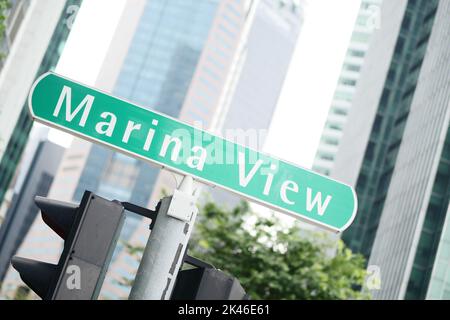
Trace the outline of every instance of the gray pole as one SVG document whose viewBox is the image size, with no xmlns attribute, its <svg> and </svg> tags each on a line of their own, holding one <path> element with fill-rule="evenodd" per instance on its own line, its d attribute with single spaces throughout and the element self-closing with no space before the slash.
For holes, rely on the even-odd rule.
<svg viewBox="0 0 450 320">
<path fill-rule="evenodd" d="M 185 176 L 178 190 L 174 190 L 174 195 L 162 199 L 156 222 L 150 234 L 129 298 L 131 300 L 166 300 L 170 299 L 173 288 L 188 242 L 197 214 L 198 210 L 195 203 L 196 200 L 193 194 L 193 179 L 189 176 Z"/>
</svg>

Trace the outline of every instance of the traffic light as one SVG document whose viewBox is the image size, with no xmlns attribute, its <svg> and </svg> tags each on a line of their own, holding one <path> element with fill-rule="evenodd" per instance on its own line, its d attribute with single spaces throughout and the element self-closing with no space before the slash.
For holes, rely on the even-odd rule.
<svg viewBox="0 0 450 320">
<path fill-rule="evenodd" d="M 171 300 L 248 300 L 249 296 L 247 295 L 237 279 L 223 272 L 204 262 L 187 255 L 184 262 L 195 266 L 195 268 L 180 271 L 177 277 L 177 280 L 173 290 Z"/>
<path fill-rule="evenodd" d="M 35 202 L 40 209 L 44 222 L 60 236 L 65 241 L 64 248 L 57 265 L 47 263 L 19 257 L 12 257 L 12 265 L 19 273 L 22 279 L 37 295 L 46 300 L 81 300 L 96 299 L 101 288 L 107 268 L 120 232 L 125 217 L 123 205 L 117 201 L 110 201 L 102 198 L 91 192 L 86 191 L 79 205 L 72 204 L 40 197 L 35 197 Z"/>
</svg>

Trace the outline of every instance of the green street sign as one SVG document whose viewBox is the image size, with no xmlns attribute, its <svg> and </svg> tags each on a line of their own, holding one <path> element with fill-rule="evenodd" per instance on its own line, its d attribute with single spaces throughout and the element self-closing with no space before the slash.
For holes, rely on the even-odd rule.
<svg viewBox="0 0 450 320">
<path fill-rule="evenodd" d="M 99 144 L 104 145 L 131 156 L 184 175 L 191 175 L 194 179 L 207 184 L 217 186 L 265 206 L 336 232 L 344 231 L 352 222 L 357 212 L 357 199 L 354 190 L 349 186 L 329 178 L 268 155 L 229 141 L 160 113 L 144 108 L 52 73 L 46 73 L 36 80 L 29 95 L 29 106 L 32 117 L 37 121 Z"/>
</svg>

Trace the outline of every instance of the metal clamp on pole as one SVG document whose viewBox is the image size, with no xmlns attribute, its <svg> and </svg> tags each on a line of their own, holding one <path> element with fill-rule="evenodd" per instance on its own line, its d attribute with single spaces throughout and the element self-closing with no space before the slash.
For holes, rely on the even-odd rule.
<svg viewBox="0 0 450 320">
<path fill-rule="evenodd" d="M 147 208 L 141 207 L 131 203 L 127 202 L 121 202 L 121 203 L 125 210 L 132 212 L 137 214 L 151 219 L 151 223 L 150 224 L 149 229 L 152 230 L 156 222 L 157 215 L 161 204 L 161 200 L 157 205 L 154 211 Z"/>
<path fill-rule="evenodd" d="M 173 195 L 168 209 L 167 214 L 172 217 L 186 222 L 190 221 L 193 214 L 198 210 L 195 204 L 195 200 L 193 195 L 190 195 L 180 190 L 175 190 Z"/>
</svg>

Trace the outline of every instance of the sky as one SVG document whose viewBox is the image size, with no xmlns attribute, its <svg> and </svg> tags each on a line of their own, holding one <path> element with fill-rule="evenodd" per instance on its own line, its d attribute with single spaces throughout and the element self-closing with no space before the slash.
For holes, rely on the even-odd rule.
<svg viewBox="0 0 450 320">
<path fill-rule="evenodd" d="M 306 168 L 311 167 L 332 98 L 358 9 L 361 0 L 307 0 L 305 8 L 305 21 L 291 63 L 267 139 L 264 151 L 277 157 L 297 164 Z M 84 0 L 76 19 L 61 58 L 55 72 L 89 85 L 93 85 L 125 4 L 126 0 Z M 70 135 L 51 129 L 49 139 L 64 146 L 69 146 L 72 139 Z"/>
<path fill-rule="evenodd" d="M 294 54 L 271 126 L 264 151 L 283 159 L 297 164 L 307 168 L 311 168 L 332 99 L 346 51 L 360 4 L 360 0 L 309 0 L 306 5 L 305 20 Z"/>
<path fill-rule="evenodd" d="M 94 86 L 99 71 L 102 65 L 103 60 L 107 52 L 121 14 L 127 0 L 84 0 L 71 27 L 71 32 L 68 38 L 61 57 L 55 70 L 55 72 L 87 85 Z M 72 139 L 71 135 L 55 129 L 51 129 L 48 137 L 51 141 L 66 147 L 70 146 Z"/>
</svg>

